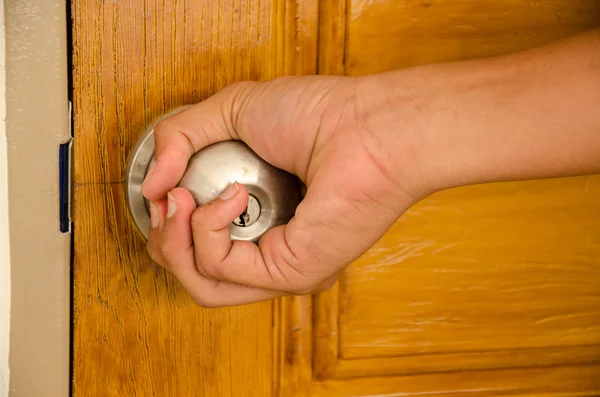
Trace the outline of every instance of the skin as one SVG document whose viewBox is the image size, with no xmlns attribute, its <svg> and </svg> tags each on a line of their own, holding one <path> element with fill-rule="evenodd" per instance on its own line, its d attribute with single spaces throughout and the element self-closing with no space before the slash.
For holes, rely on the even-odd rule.
<svg viewBox="0 0 600 397">
<path fill-rule="evenodd" d="M 471 184 L 600 173 L 600 30 L 596 29 L 549 45 L 501 57 L 426 66 L 361 77 L 314 76 L 280 78 L 265 82 L 245 82 L 231 85 L 206 100 L 161 122 L 155 130 L 156 163 L 143 185 L 143 195 L 151 201 L 151 226 L 147 247 L 152 258 L 175 275 L 198 305 L 209 307 L 238 305 L 294 294 L 306 294 L 330 289 L 343 269 L 372 246 L 409 207 L 435 191 Z M 215 201 L 197 208 L 188 190 L 176 187 L 192 154 L 212 143 L 232 139 L 243 140 L 259 155 L 272 164 L 297 175 L 307 185 L 307 193 L 290 223 L 268 231 L 258 244 L 230 240 L 228 226 L 243 212 L 249 196 L 245 187 L 235 183 Z"/>
</svg>

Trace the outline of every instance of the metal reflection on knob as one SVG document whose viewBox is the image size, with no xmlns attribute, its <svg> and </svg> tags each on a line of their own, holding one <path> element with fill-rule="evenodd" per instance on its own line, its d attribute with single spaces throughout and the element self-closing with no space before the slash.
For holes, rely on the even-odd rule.
<svg viewBox="0 0 600 397">
<path fill-rule="evenodd" d="M 197 205 L 203 205 L 219 196 L 230 184 L 237 182 L 246 186 L 250 193 L 246 210 L 230 224 L 231 239 L 256 242 L 271 228 L 287 223 L 291 219 L 300 200 L 299 181 L 295 176 L 271 165 L 261 158 L 244 143 L 240 141 L 226 141 L 211 145 L 201 150 L 190 159 L 186 170 L 178 185 L 190 191 Z M 155 123 L 140 137 L 130 156 L 127 168 L 125 186 L 129 210 L 136 225 L 142 234 L 147 238 L 149 227 L 149 214 L 147 201 L 141 194 L 142 184 L 148 170 L 154 160 L 154 131 Z"/>
</svg>

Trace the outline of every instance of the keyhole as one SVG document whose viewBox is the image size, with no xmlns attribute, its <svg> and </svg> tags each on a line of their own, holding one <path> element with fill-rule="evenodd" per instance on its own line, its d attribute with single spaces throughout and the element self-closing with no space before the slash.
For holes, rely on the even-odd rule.
<svg viewBox="0 0 600 397">
<path fill-rule="evenodd" d="M 261 212 L 261 207 L 259 202 L 257 198 L 252 195 L 249 195 L 248 203 L 243 213 L 237 218 L 232 222 L 236 225 L 242 227 L 247 227 L 253 224 L 257 221 L 260 216 Z"/>
<path fill-rule="evenodd" d="M 250 217 L 248 213 L 247 214 L 248 209 L 247 206 L 243 213 L 239 216 L 239 222 L 241 226 L 246 226 L 246 224 L 248 224 L 250 220 Z"/>
</svg>

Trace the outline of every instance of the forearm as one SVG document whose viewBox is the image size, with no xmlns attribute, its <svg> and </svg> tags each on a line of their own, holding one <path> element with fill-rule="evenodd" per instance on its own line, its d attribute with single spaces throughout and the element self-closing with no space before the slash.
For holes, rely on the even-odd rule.
<svg viewBox="0 0 600 397">
<path fill-rule="evenodd" d="M 566 176 L 600 172 L 600 29 L 562 41 L 525 52 L 490 59 L 431 66 L 377 76 L 380 89 L 386 89 L 385 101 L 379 104 L 381 111 L 372 111 L 370 123 L 391 143 L 404 133 L 410 135 L 402 138 L 404 148 L 410 141 L 411 148 L 406 153 L 418 167 L 421 180 L 427 180 L 433 190 L 478 183 Z M 389 158 L 398 169 L 407 165 L 396 155 L 390 154 Z M 409 124 L 413 127 L 408 131 L 402 129 Z"/>
</svg>

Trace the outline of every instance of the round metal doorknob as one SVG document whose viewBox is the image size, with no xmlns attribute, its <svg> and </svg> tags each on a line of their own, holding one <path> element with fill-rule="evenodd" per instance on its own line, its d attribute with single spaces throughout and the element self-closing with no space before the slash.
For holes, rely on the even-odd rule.
<svg viewBox="0 0 600 397">
<path fill-rule="evenodd" d="M 249 199 L 245 211 L 230 224 L 231 239 L 257 242 L 263 234 L 273 227 L 287 223 L 293 217 L 295 210 L 301 199 L 299 180 L 293 175 L 273 166 L 261 158 L 244 143 L 240 141 L 226 141 L 211 145 L 201 150 L 190 159 L 186 170 L 178 185 L 190 191 L 197 205 L 202 205 L 218 197 L 230 184 L 237 182 L 246 186 L 249 192 Z M 127 165 L 125 186 L 129 210 L 138 229 L 147 239 L 150 222 L 148 202 L 141 194 L 142 184 L 147 172 L 154 160 L 154 123 L 140 137 L 131 154 Z"/>
</svg>

